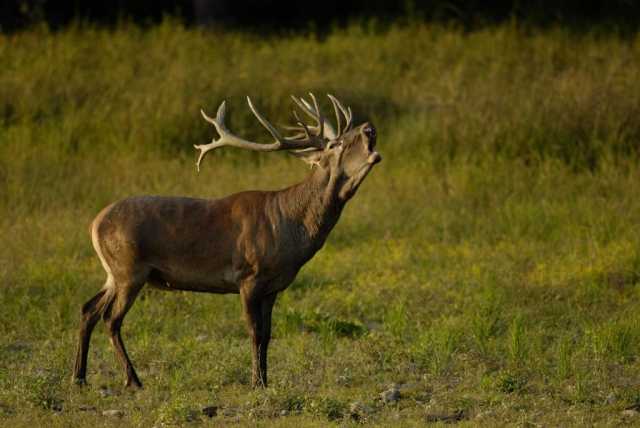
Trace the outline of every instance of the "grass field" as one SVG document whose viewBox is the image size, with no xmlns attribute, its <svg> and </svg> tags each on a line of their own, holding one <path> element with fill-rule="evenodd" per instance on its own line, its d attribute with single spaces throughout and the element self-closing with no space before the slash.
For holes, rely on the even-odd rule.
<svg viewBox="0 0 640 428">
<path fill-rule="evenodd" d="M 203 32 L 169 22 L 147 29 L 126 26 L 112 31 L 78 27 L 51 34 L 41 28 L 0 38 L 0 426 L 216 425 L 305 426 L 349 425 L 412 426 L 456 420 L 466 426 L 615 426 L 640 423 L 640 383 L 640 169 L 640 39 L 601 34 L 573 34 L 561 29 L 527 31 L 509 25 L 466 33 L 450 28 L 414 24 L 383 29 L 354 26 L 320 37 L 300 35 L 265 38 L 237 33 Z M 94 333 L 89 360 L 89 387 L 81 389 L 70 384 L 80 306 L 101 287 L 105 276 L 90 244 L 88 229 L 93 216 L 106 204 L 128 195 L 153 194 L 219 197 L 239 190 L 283 188 L 309 173 L 301 162 L 283 154 L 261 154 L 224 150 L 208 156 L 197 175 L 193 145 L 208 142 L 214 130 L 199 117 L 200 106 L 213 113 L 222 98 L 228 101 L 230 127 L 243 135 L 267 141 L 267 136 L 251 116 L 242 98 L 248 94 L 274 123 L 287 123 L 288 94 L 299 94 L 332 92 L 352 107 L 358 120 L 370 119 L 377 125 L 382 162 L 365 181 L 325 245 L 276 303 L 270 362 L 270 389 L 250 390 L 250 353 L 238 297 L 144 291 L 126 318 L 122 335 L 146 388 L 133 394 L 122 387 L 123 375 L 101 327 Z M 397 383 L 401 399 L 386 404 L 379 395 Z M 200 409 L 217 405 L 218 415 L 209 419 Z M 122 416 L 102 416 L 104 410 L 122 410 Z"/>
</svg>

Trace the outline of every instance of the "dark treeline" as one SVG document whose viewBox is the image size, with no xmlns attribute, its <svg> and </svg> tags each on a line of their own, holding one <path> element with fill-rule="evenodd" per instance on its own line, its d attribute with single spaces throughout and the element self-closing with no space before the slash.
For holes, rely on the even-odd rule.
<svg viewBox="0 0 640 428">
<path fill-rule="evenodd" d="M 219 25 L 273 32 L 313 28 L 317 31 L 358 19 L 374 19 L 381 24 L 407 19 L 452 23 L 470 29 L 514 19 L 520 22 L 535 26 L 562 25 L 580 30 L 609 29 L 616 31 L 635 32 L 640 21 L 640 2 L 632 0 L 588 1 L 570 0 L 533 0 L 529 1 L 507 0 L 486 1 L 472 0 L 423 0 L 329 0 L 315 1 L 238 0 L 116 0 L 105 2 L 79 0 L 3 0 L 0 5 L 0 30 L 6 32 L 14 31 L 45 22 L 51 29 L 58 29 L 77 22 L 111 26 L 123 21 L 131 21 L 143 25 L 157 23 L 168 15 L 180 19 L 187 25 Z"/>
</svg>

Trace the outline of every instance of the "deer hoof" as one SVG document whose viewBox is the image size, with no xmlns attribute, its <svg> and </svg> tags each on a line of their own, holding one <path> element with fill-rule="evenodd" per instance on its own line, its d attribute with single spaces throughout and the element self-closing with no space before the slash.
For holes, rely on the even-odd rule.
<svg viewBox="0 0 640 428">
<path fill-rule="evenodd" d="M 86 379 L 84 378 L 78 378 L 74 377 L 73 379 L 72 377 L 72 383 L 76 385 L 81 387 L 86 386 L 88 385 Z"/>
<path fill-rule="evenodd" d="M 134 390 L 138 390 L 143 388 L 143 386 L 140 381 L 134 380 L 127 380 L 125 384 L 125 386 L 127 389 Z"/>
</svg>

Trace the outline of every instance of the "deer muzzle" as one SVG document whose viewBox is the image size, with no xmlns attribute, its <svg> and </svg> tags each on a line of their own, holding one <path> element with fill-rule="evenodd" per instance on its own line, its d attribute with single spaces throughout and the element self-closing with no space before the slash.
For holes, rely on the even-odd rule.
<svg viewBox="0 0 640 428">
<path fill-rule="evenodd" d="M 378 163 L 381 162 L 382 158 L 380 154 L 376 151 L 375 151 L 369 155 L 368 159 L 368 163 L 373 165 Z"/>
</svg>

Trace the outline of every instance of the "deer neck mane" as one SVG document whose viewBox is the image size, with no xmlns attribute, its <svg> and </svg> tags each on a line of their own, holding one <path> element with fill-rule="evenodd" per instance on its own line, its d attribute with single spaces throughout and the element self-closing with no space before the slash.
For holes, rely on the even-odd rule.
<svg viewBox="0 0 640 428">
<path fill-rule="evenodd" d="M 339 188 L 340 180 L 333 171 L 315 165 L 313 169 L 306 179 L 295 185 L 277 192 L 278 204 L 283 215 L 287 218 L 302 224 L 306 230 L 307 236 L 313 240 L 318 240 L 321 245 L 337 222 L 345 203 L 339 197 Z"/>
</svg>

